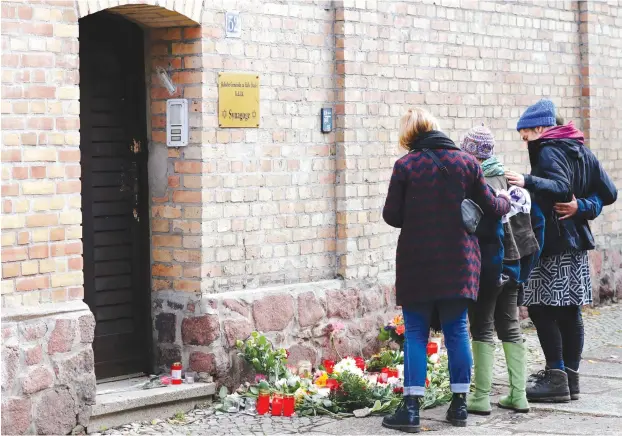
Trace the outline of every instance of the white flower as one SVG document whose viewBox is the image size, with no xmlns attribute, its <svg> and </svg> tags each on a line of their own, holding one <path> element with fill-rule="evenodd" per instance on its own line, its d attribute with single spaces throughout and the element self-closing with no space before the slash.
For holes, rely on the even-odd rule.
<svg viewBox="0 0 622 436">
<path fill-rule="evenodd" d="M 275 387 L 278 389 L 282 389 L 286 384 L 287 386 L 287 379 L 283 378 L 276 381 L 275 382 Z"/>
<path fill-rule="evenodd" d="M 399 385 L 400 381 L 398 378 L 394 377 L 389 377 L 387 381 L 387 384 L 394 386 L 395 386 Z"/>
<path fill-rule="evenodd" d="M 439 361 L 440 357 L 437 353 L 430 355 L 428 359 L 430 362 L 435 364 Z"/>
<path fill-rule="evenodd" d="M 296 376 L 292 376 L 287 379 L 287 384 L 289 387 L 293 387 L 300 383 L 300 377 Z"/>
<path fill-rule="evenodd" d="M 352 357 L 343 359 L 334 366 L 333 372 L 338 375 L 345 372 L 347 372 L 363 377 L 363 371 L 356 366 L 356 362 Z"/>
</svg>

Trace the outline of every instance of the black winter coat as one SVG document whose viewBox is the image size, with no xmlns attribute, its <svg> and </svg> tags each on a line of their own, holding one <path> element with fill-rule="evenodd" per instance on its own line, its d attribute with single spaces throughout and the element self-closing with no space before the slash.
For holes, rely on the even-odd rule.
<svg viewBox="0 0 622 436">
<path fill-rule="evenodd" d="M 553 208 L 555 202 L 571 202 L 573 194 L 577 198 L 586 198 L 596 194 L 605 206 L 617 201 L 617 190 L 613 182 L 591 150 L 578 141 L 571 139 L 545 139 L 528 142 L 528 147 L 531 166 L 531 174 L 525 176 L 525 188 L 532 192 L 534 201 L 539 205 L 546 219 L 545 236 L 542 256 L 552 256 L 568 250 L 584 251 L 593 249 L 595 245 L 587 218 L 582 214 L 578 214 L 571 218 L 560 221 Z"/>
</svg>

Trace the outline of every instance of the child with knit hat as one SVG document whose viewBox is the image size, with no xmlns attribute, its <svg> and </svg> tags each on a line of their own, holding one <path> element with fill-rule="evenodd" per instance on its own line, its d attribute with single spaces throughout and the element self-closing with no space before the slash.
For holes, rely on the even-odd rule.
<svg viewBox="0 0 622 436">
<path fill-rule="evenodd" d="M 523 199 L 524 203 L 513 214 L 511 218 L 505 220 L 484 216 L 476 230 L 481 250 L 481 262 L 480 285 L 478 300 L 469 307 L 469 319 L 472 338 L 472 348 L 474 361 L 475 389 L 467 398 L 467 410 L 473 414 L 491 414 L 490 396 L 495 345 L 493 335 L 496 327 L 498 337 L 503 343 L 510 379 L 510 395 L 500 399 L 500 406 L 524 412 L 530 411 L 525 392 L 525 354 L 518 316 L 517 304 L 519 284 L 520 258 L 532 255 L 538 251 L 539 247 L 531 227 L 529 194 L 516 187 L 515 200 Z M 491 131 L 483 125 L 472 128 L 461 140 L 461 149 L 477 158 L 480 162 L 487 182 L 493 190 L 508 190 L 508 185 L 505 175 L 505 168 L 495 155 L 495 140 Z"/>
</svg>

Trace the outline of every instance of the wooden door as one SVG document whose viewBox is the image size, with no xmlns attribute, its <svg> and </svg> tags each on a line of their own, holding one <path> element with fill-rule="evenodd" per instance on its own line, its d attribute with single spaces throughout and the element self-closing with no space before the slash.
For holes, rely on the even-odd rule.
<svg viewBox="0 0 622 436">
<path fill-rule="evenodd" d="M 142 30 L 136 25 L 122 18 L 106 13 L 99 13 L 80 20 L 80 103 L 84 272 L 85 301 L 95 315 L 96 323 L 94 344 L 95 372 L 98 379 L 148 372 L 150 360 L 150 295 L 147 163 L 145 97 L 144 38 Z"/>
</svg>

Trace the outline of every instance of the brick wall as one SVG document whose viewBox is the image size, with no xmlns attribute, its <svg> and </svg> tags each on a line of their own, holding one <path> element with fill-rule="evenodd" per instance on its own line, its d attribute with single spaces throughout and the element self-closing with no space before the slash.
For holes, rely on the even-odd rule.
<svg viewBox="0 0 622 436">
<path fill-rule="evenodd" d="M 83 298 L 81 219 L 79 131 L 78 42 L 77 14 L 73 2 L 56 2 L 52 4 L 2 1 L 2 213 L 2 307 L 28 306 Z"/>
<path fill-rule="evenodd" d="M 255 288 L 272 284 L 310 282 L 335 276 L 335 159 L 334 134 L 320 133 L 320 108 L 332 105 L 335 100 L 332 23 L 335 15 L 330 2 L 320 1 L 268 3 L 264 2 L 232 1 L 223 6 L 209 3 L 202 21 L 204 39 L 203 70 L 207 83 L 203 116 L 203 160 L 205 164 L 203 175 L 204 208 L 203 223 L 203 292 L 214 292 Z M 251 72 L 260 74 L 261 126 L 257 129 L 217 129 L 217 74 L 221 71 Z M 224 38 L 223 27 L 225 9 L 240 10 L 243 30 L 241 39 Z"/>
<path fill-rule="evenodd" d="M 150 173 L 156 173 L 150 179 L 162 178 L 160 187 L 157 181 L 151 184 L 152 204 L 151 212 L 152 250 L 152 287 L 154 291 L 173 291 L 196 292 L 200 290 L 201 265 L 201 243 L 203 194 L 202 189 L 202 174 L 207 165 L 202 162 L 202 98 L 205 79 L 202 69 L 203 44 L 200 27 L 171 27 L 149 31 L 149 44 L 147 51 L 151 58 L 151 116 Z M 190 131 L 188 147 L 166 148 L 166 102 L 168 98 L 188 98 Z M 177 86 L 177 91 L 172 97 L 160 83 L 155 73 L 157 67 L 163 67 Z"/>
<path fill-rule="evenodd" d="M 580 124 L 580 99 L 581 95 L 578 11 L 577 2 L 570 0 L 545 3 L 527 2 L 455 1 L 381 2 L 346 2 L 337 11 L 337 59 L 344 77 L 344 135 L 338 146 L 345 162 L 340 167 L 340 182 L 346 186 L 340 191 L 339 272 L 349 278 L 374 277 L 377 273 L 393 271 L 397 232 L 382 221 L 381 212 L 392 166 L 399 153 L 397 142 L 398 119 L 408 107 L 415 105 L 426 107 L 439 118 L 442 127 L 455 141 L 472 126 L 484 123 L 492 129 L 497 141 L 497 151 L 510 169 L 527 170 L 528 156 L 515 128 L 520 113 L 539 98 L 548 97 L 555 102 L 563 116 Z"/>
<path fill-rule="evenodd" d="M 117 1 L 39 3 L 18 1 L 2 1 L 2 308 L 26 311 L 55 302 L 68 306 L 83 298 L 79 137 L 78 18 L 112 6 L 114 12 L 145 20 L 150 97 L 150 168 L 153 313 L 158 364 L 173 359 L 225 375 L 229 369 L 231 341 L 255 328 L 268 330 L 273 340 L 313 360 L 333 351 L 326 347 L 326 326 L 340 320 L 347 324 L 338 344 L 346 352 L 371 351 L 375 327 L 395 309 L 390 294 L 397 232 L 382 222 L 381 213 L 391 168 L 397 156 L 397 122 L 409 105 L 425 106 L 439 117 L 443 128 L 456 140 L 471 126 L 484 122 L 494 131 L 500 156 L 510 169 L 527 170 L 527 154 L 514 128 L 524 108 L 543 96 L 553 99 L 563 116 L 586 129 L 590 144 L 618 184 L 622 183 L 619 115 L 621 9 L 618 1 L 559 0 L 554 2 L 465 0 L 360 1 L 167 1 L 165 9 L 148 0 L 120 8 Z M 262 121 L 259 129 L 218 129 L 217 73 L 223 71 L 260 73 Z M 592 255 L 596 287 L 613 297 L 622 294 L 619 213 L 622 202 L 606 210 L 594 225 L 600 249 Z M 189 147 L 169 150 L 164 143 L 164 100 L 168 97 L 152 73 L 155 66 L 164 66 L 177 82 L 179 95 L 190 99 L 192 133 Z M 243 29 L 241 40 L 224 37 L 224 11 L 240 10 Z M 321 134 L 319 113 L 322 106 L 333 106 L 336 116 L 334 133 Z"/>
<path fill-rule="evenodd" d="M 622 186 L 622 170 L 621 155 L 622 126 L 620 122 L 621 111 L 619 105 L 622 100 L 622 54 L 619 49 L 622 39 L 622 4 L 618 1 L 580 1 L 580 28 L 582 41 L 583 103 L 583 116 L 586 120 L 584 125 L 590 146 L 618 187 Z M 622 201 L 604 209 L 603 214 L 591 225 L 596 238 L 598 250 L 591 253 L 592 265 L 592 272 L 596 294 L 596 302 L 606 302 L 622 298 L 622 220 L 620 215 L 622 208 Z"/>
</svg>

